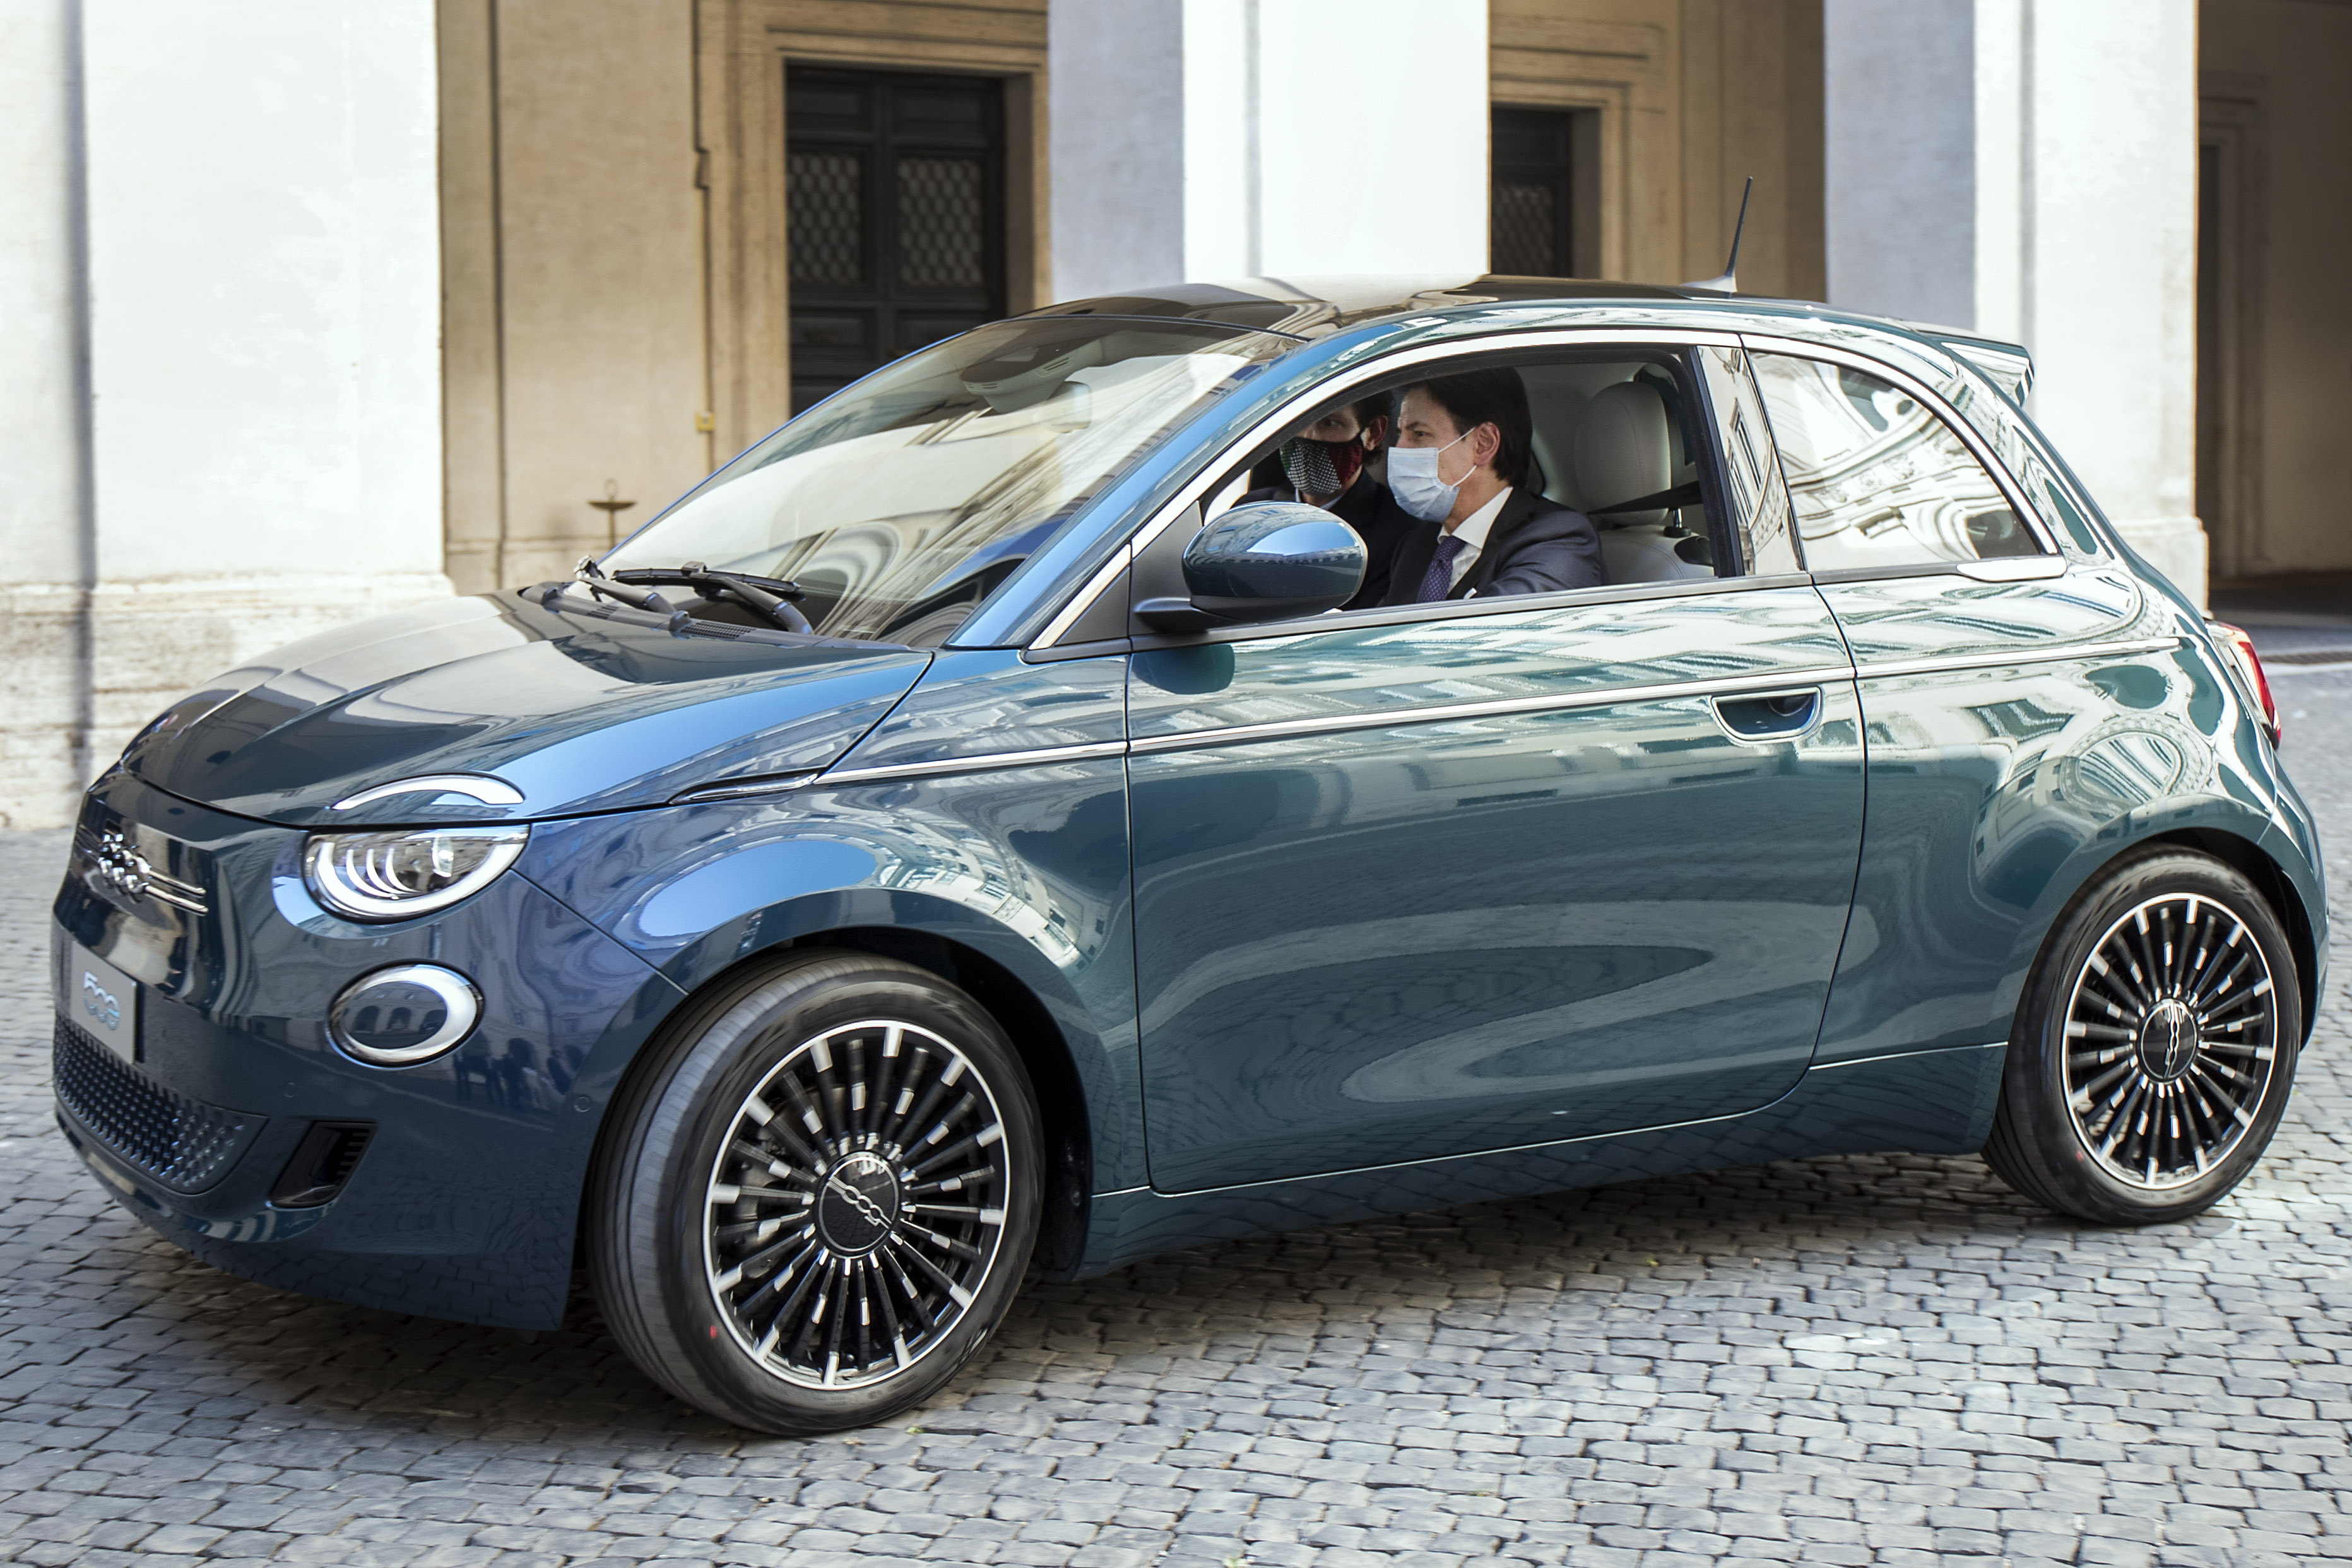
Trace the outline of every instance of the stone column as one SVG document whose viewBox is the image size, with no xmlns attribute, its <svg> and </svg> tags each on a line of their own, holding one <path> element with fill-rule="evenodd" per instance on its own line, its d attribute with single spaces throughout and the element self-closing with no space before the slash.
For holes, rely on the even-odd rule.
<svg viewBox="0 0 2352 1568">
<path fill-rule="evenodd" d="M 305 0 L 16 0 L 0 16 L 0 120 L 11 212 L 31 214 L 0 261 L 0 330 L 8 333 L 0 441 L 12 458 L 5 522 L 12 616 L 7 639 L 33 723 L 12 729 L 0 778 L 0 821 L 26 826 L 68 821 L 76 790 L 149 716 L 182 691 L 276 644 L 350 619 L 443 594 L 435 16 L 429 0 L 320 6 Z"/>
<path fill-rule="evenodd" d="M 1824 0 L 1830 302 L 1844 308 L 1959 327 L 2026 344 L 2037 362 L 2032 410 L 2126 538 L 2177 583 L 2201 601 L 2206 581 L 2206 538 L 2194 512 L 2196 38 L 2192 0 Z"/>
<path fill-rule="evenodd" d="M 110 0 L 85 10 L 87 184 L 96 583 L 92 611 L 93 755 L 103 759 L 179 689 L 281 642 L 358 616 L 450 591 L 442 571 L 438 198 L 434 15 L 429 0 L 320 6 L 305 0 Z"/>
<path fill-rule="evenodd" d="M 2207 587 L 2207 540 L 2195 512 L 2195 311 L 2198 115 L 2195 0 L 1979 0 L 1978 78 L 1998 92 L 2013 36 L 2020 109 L 2005 139 L 1981 150 L 1987 162 L 2013 143 L 2019 172 L 1981 186 L 1979 210 L 1981 327 L 2027 342 L 2037 362 L 2034 413 L 2112 519 L 2143 554 L 2201 604 Z M 2013 297 L 2003 275 L 2015 267 Z"/>
<path fill-rule="evenodd" d="M 1966 327 L 1974 321 L 1976 120 L 1972 71 L 1973 0 L 1824 0 L 1824 197 L 1830 300 L 1842 309 Z"/>
<path fill-rule="evenodd" d="M 7 670 L 10 713 L 0 727 L 0 827 L 48 826 L 66 820 L 85 769 L 87 672 L 84 612 L 89 575 L 82 261 L 80 240 L 79 46 L 72 8 L 65 0 L 11 0 L 0 8 L 0 178 L 6 192 L 7 222 L 0 226 L 0 660 Z"/>
<path fill-rule="evenodd" d="M 1488 16 L 1481 0 L 1052 0 L 1049 22 L 1055 294 L 1064 299 L 1166 281 L 1370 272 L 1467 277 L 1485 272 L 1487 254 Z"/>
</svg>

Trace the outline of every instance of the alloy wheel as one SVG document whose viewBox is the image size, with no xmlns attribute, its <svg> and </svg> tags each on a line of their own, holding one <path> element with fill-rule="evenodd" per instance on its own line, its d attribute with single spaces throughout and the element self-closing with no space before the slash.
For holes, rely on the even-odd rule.
<svg viewBox="0 0 2352 1568">
<path fill-rule="evenodd" d="M 708 1285 L 721 1319 L 742 1348 L 771 1373 L 800 1386 L 843 1390 L 901 1374 L 939 1345 L 969 1308 L 1001 1250 L 1012 1172 L 1001 1114 L 991 1089 L 966 1055 L 942 1036 L 908 1021 L 875 1019 L 827 1030 L 791 1050 L 740 1103 L 709 1176 L 703 1253 Z"/>
<path fill-rule="evenodd" d="M 2200 894 L 2174 893 L 2145 900 L 2116 920 L 2094 946 L 2075 978 L 2066 1014 L 2063 1081 L 2074 1128 L 2084 1147 L 2114 1179 L 2142 1191 L 2160 1191 L 2191 1184 L 2231 1153 L 2253 1122 L 2274 1071 L 2278 1041 L 2278 1001 L 2269 965 L 2252 930 L 2229 907 Z"/>
</svg>

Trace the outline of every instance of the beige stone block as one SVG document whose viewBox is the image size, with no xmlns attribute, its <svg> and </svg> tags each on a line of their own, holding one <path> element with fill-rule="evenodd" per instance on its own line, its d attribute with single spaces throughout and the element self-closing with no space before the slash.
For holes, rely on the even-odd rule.
<svg viewBox="0 0 2352 1568">
<path fill-rule="evenodd" d="M 10 673 L 13 720 L 0 730 L 0 828 L 55 827 L 70 823 L 87 778 L 110 765 L 132 735 L 161 709 L 209 679 L 258 658 L 279 645 L 355 621 L 447 597 L 450 582 L 438 573 L 211 579 L 102 584 L 91 591 L 55 583 L 0 586 L 0 656 Z"/>
<path fill-rule="evenodd" d="M 139 727 L 178 696 L 283 644 L 342 624 L 446 597 L 452 592 L 446 578 L 436 573 L 207 580 L 100 585 L 91 595 L 91 756 L 111 761 Z"/>
<path fill-rule="evenodd" d="M 79 624 L 84 595 L 79 587 L 61 584 L 14 584 L 0 586 L 0 667 L 7 671 L 9 695 L 8 734 L 75 725 L 82 709 L 77 686 L 80 666 Z"/>
<path fill-rule="evenodd" d="M 572 578 L 581 556 L 589 552 L 576 542 L 562 540 L 520 540 L 510 546 L 508 558 L 511 582 L 520 585 Z M 603 540 L 594 541 L 601 552 Z"/>
<path fill-rule="evenodd" d="M 52 726 L 37 728 L 12 727 L 0 730 L 0 830 L 25 830 L 63 827 L 74 821 L 81 789 L 76 749 L 77 731 L 73 726 Z"/>
</svg>

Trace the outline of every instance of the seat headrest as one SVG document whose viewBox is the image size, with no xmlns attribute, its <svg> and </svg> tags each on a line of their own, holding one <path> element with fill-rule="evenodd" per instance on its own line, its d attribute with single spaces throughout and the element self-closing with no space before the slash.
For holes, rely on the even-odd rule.
<svg viewBox="0 0 2352 1568">
<path fill-rule="evenodd" d="M 1603 387 L 1587 404 L 1577 427 L 1573 450 L 1579 487 L 1588 507 L 1604 507 L 1667 490 L 1672 485 L 1672 451 L 1669 423 L 1663 398 L 1654 387 L 1638 382 L 1624 382 Z M 1657 524 L 1666 519 L 1667 508 L 1633 512 L 1595 513 L 1595 521 L 1604 528 Z"/>
</svg>

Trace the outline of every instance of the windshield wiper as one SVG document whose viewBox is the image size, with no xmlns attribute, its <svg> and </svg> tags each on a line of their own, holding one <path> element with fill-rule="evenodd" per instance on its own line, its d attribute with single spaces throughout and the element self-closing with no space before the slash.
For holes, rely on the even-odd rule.
<svg viewBox="0 0 2352 1568">
<path fill-rule="evenodd" d="M 653 590 L 653 585 L 690 586 L 704 599 L 734 598 L 787 632 L 813 635 L 812 622 L 789 601 L 803 597 L 805 591 L 789 580 L 712 570 L 699 562 L 689 562 L 677 569 L 629 569 L 607 577 L 591 558 L 583 558 L 573 579 L 596 595 L 667 618 L 674 632 L 697 618 Z M 561 584 L 551 586 L 551 594 L 561 591 Z"/>
<path fill-rule="evenodd" d="M 576 570 L 573 580 L 586 587 L 593 597 L 604 597 L 667 618 L 673 633 L 681 632 L 695 618 L 670 603 L 659 593 L 622 584 L 605 577 L 590 558 L 583 558 Z M 542 586 L 541 602 L 551 605 L 570 583 L 556 581 Z"/>
<path fill-rule="evenodd" d="M 705 600 L 715 600 L 722 596 L 738 601 L 790 632 L 813 633 L 813 625 L 793 601 L 805 597 L 805 591 L 791 580 L 710 570 L 701 562 L 688 562 L 677 569 L 625 569 L 613 575 L 609 581 L 630 585 L 673 585 L 692 587 Z"/>
</svg>

